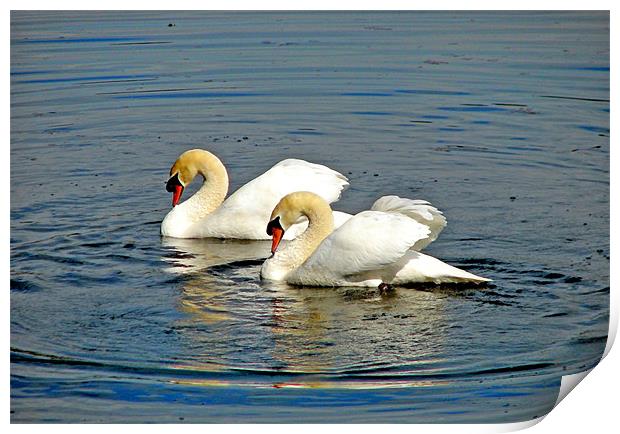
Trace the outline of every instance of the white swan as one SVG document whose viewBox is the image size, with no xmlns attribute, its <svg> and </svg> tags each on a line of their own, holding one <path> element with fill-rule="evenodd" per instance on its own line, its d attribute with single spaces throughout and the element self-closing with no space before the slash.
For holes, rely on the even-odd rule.
<svg viewBox="0 0 620 434">
<path fill-rule="evenodd" d="M 437 259 L 414 250 L 416 246 L 428 244 L 428 240 L 437 236 L 430 227 L 420 223 L 407 214 L 420 203 L 394 196 L 383 197 L 373 204 L 372 210 L 362 212 L 352 217 L 335 231 L 331 208 L 328 203 L 319 196 L 310 192 L 296 192 L 283 197 L 273 211 L 266 231 L 272 236 L 272 256 L 265 261 L 260 272 L 263 279 L 285 281 L 292 284 L 316 286 L 378 286 L 382 284 L 399 284 L 428 282 L 437 283 L 458 283 L 462 282 L 481 283 L 489 280 L 449 265 Z M 283 235 L 302 215 L 308 218 L 309 224 L 305 232 L 278 251 L 278 246 Z"/>
<path fill-rule="evenodd" d="M 342 190 L 349 185 L 346 176 L 325 166 L 294 159 L 283 160 L 266 172 L 240 188 L 225 200 L 229 183 L 226 169 L 219 159 L 209 151 L 194 149 L 185 152 L 177 159 L 170 170 L 170 176 L 166 189 L 173 194 L 172 209 L 165 217 L 161 225 L 161 235 L 179 238 L 202 238 L 269 239 L 264 228 L 271 212 L 281 198 L 292 191 L 307 190 L 316 193 L 329 202 L 338 200 Z M 205 178 L 202 187 L 190 198 L 178 204 L 184 189 L 198 174 Z M 300 219 L 293 227 L 286 239 L 292 239 L 307 228 L 307 219 Z M 341 224 L 351 216 L 345 213 L 333 212 L 336 225 Z"/>
</svg>

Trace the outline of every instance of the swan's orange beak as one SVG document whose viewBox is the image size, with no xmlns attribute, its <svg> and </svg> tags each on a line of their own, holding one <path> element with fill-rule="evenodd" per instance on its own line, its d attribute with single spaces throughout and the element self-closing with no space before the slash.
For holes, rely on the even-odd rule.
<svg viewBox="0 0 620 434">
<path fill-rule="evenodd" d="M 275 254 L 281 240 L 285 231 L 281 226 L 280 221 L 280 217 L 278 216 L 267 225 L 267 231 L 266 231 L 268 235 L 272 236 L 272 241 L 271 254 Z"/>
<path fill-rule="evenodd" d="M 180 199 L 183 192 L 183 186 L 179 185 L 175 185 L 174 188 L 172 201 L 172 205 L 173 207 L 177 205 Z"/>
<path fill-rule="evenodd" d="M 172 204 L 173 207 L 177 205 L 180 199 L 184 189 L 184 185 L 180 182 L 178 173 L 174 175 L 167 181 L 166 188 L 167 191 L 173 193 Z"/>
<path fill-rule="evenodd" d="M 272 232 L 272 244 L 271 251 L 273 255 L 276 251 L 284 233 L 284 231 L 280 228 L 274 228 Z"/>
</svg>

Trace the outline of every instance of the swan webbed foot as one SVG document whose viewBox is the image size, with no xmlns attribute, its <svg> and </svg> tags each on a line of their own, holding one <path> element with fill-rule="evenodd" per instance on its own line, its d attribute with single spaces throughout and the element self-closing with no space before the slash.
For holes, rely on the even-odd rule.
<svg viewBox="0 0 620 434">
<path fill-rule="evenodd" d="M 390 284 L 383 282 L 378 286 L 379 293 L 382 295 L 385 295 L 389 293 L 393 292 L 394 289 Z"/>
</svg>

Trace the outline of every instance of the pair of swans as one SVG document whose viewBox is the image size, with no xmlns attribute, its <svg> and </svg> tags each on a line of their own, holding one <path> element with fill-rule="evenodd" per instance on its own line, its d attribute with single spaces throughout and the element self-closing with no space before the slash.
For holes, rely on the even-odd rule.
<svg viewBox="0 0 620 434">
<path fill-rule="evenodd" d="M 369 210 L 353 215 L 332 210 L 329 204 L 339 199 L 341 192 L 349 185 L 346 176 L 325 166 L 294 159 L 284 160 L 242 187 L 225 200 L 228 189 L 228 176 L 222 161 L 206 150 L 195 149 L 183 153 L 172 166 L 166 188 L 173 194 L 172 209 L 162 221 L 161 235 L 180 238 L 272 239 L 272 256 L 265 261 L 261 270 L 261 278 L 299 285 L 322 286 L 379 286 L 383 284 L 432 283 L 481 283 L 489 280 L 449 265 L 419 251 L 435 240 L 447 223 L 442 213 L 425 201 L 386 196 L 377 200 Z M 193 196 L 179 204 L 184 189 L 198 174 L 204 178 L 203 185 Z M 290 241 L 279 249 L 282 238 Z"/>
</svg>

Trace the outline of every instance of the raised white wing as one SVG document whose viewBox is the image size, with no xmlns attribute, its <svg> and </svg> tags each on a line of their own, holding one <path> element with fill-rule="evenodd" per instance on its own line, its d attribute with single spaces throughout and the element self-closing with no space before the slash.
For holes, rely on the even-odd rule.
<svg viewBox="0 0 620 434">
<path fill-rule="evenodd" d="M 403 215 L 372 211 L 364 211 L 352 217 L 326 238 L 300 268 L 299 273 L 307 272 L 323 274 L 327 272 L 333 275 L 350 276 L 367 271 L 382 269 L 396 262 L 419 240 L 425 238 L 429 235 L 430 229 L 414 220 Z"/>
<path fill-rule="evenodd" d="M 426 226 L 430 229 L 429 235 L 414 244 L 413 249 L 418 251 L 424 248 L 438 237 L 439 233 L 445 228 L 447 222 L 441 211 L 432 206 L 429 202 L 422 200 L 414 200 L 392 195 L 390 196 L 384 196 L 380 198 L 372 205 L 371 210 L 402 214 Z"/>
<path fill-rule="evenodd" d="M 258 217 L 262 216 L 268 218 L 280 199 L 287 194 L 298 191 L 308 191 L 316 193 L 330 203 L 338 200 L 342 191 L 349 185 L 347 178 L 340 173 L 325 166 L 297 159 L 286 159 L 277 164 L 263 174 L 241 187 L 222 203 L 222 207 L 243 210 Z M 269 222 L 265 221 L 265 225 Z"/>
</svg>

